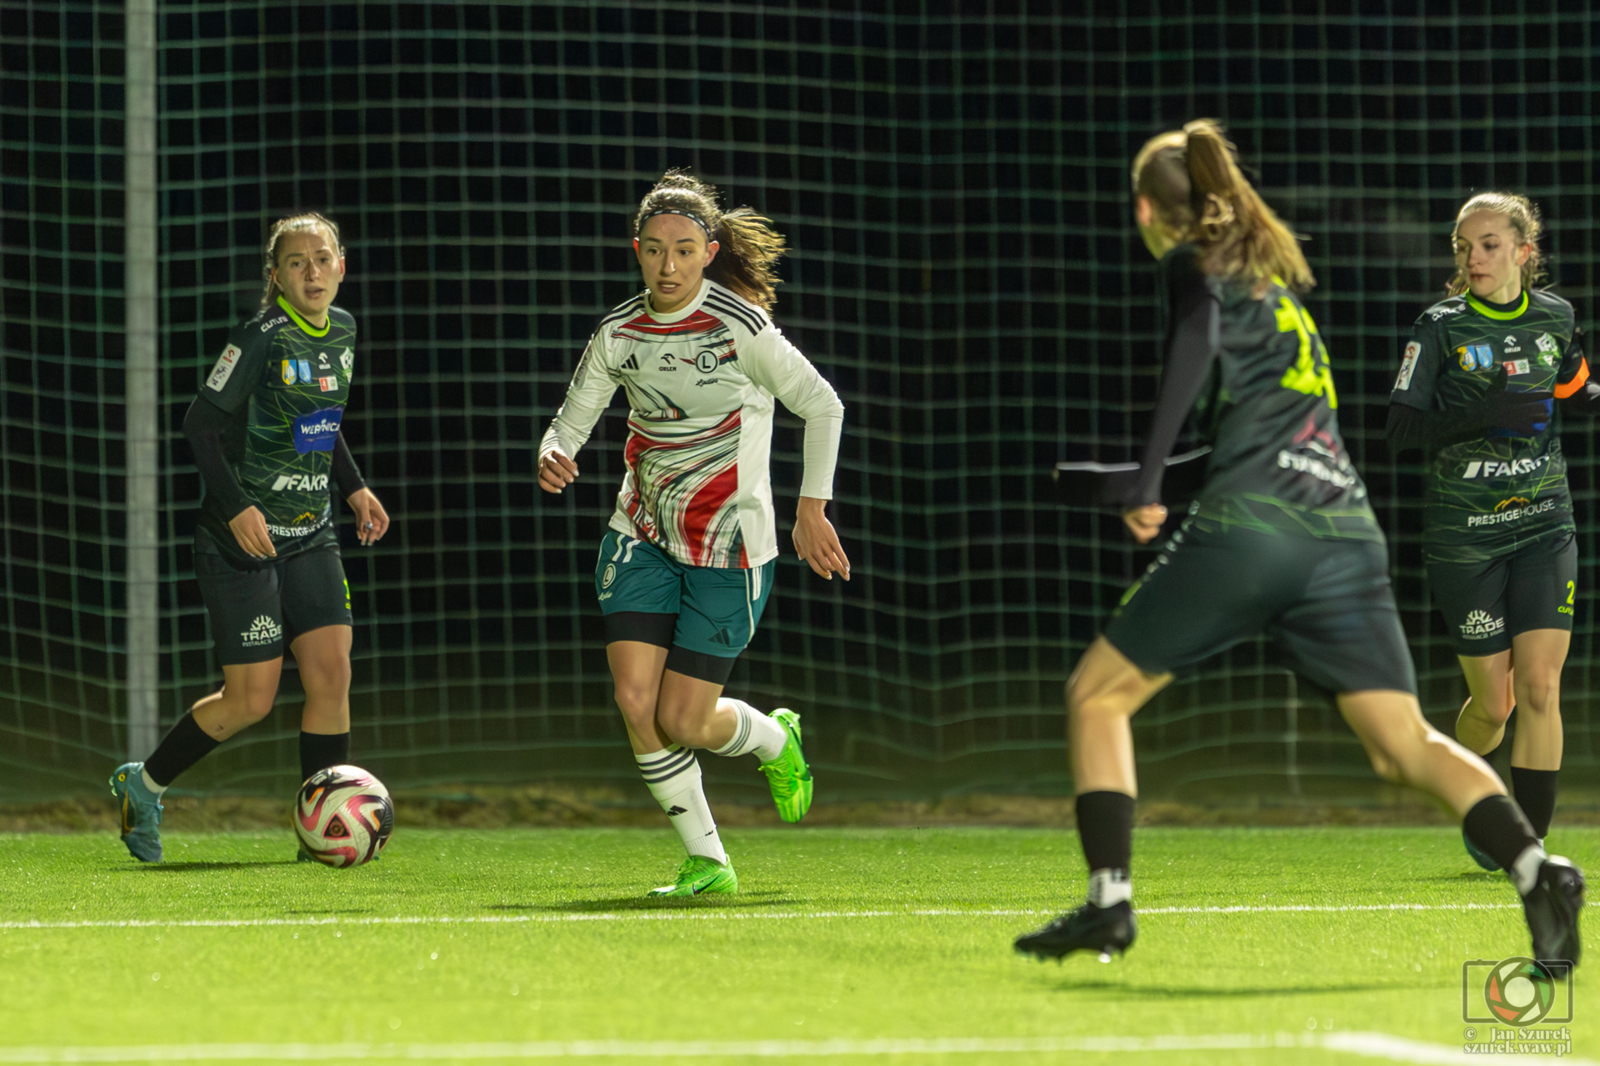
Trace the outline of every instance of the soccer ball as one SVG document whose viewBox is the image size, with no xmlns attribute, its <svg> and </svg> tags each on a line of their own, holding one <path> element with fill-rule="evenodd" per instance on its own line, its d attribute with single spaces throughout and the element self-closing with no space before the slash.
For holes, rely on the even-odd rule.
<svg viewBox="0 0 1600 1066">
<path fill-rule="evenodd" d="M 374 775 L 356 766 L 340 765 L 319 771 L 304 782 L 299 791 L 293 816 L 296 831 L 303 846 L 317 862 L 342 868 L 361 865 L 378 857 L 392 834 L 394 811 L 393 804 L 387 789 Z"/>
</svg>

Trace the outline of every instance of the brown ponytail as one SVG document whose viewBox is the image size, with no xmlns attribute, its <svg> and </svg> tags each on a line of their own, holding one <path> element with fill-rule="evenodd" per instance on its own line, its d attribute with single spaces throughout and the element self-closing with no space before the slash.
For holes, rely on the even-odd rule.
<svg viewBox="0 0 1600 1066">
<path fill-rule="evenodd" d="M 274 225 L 265 244 L 263 273 L 265 281 L 265 290 L 261 302 L 262 309 L 270 309 L 281 291 L 273 279 L 272 274 L 277 265 L 277 246 L 281 237 L 287 233 L 314 230 L 319 227 L 327 227 L 336 253 L 342 257 L 344 253 L 337 224 L 318 212 L 304 212 L 280 219 Z"/>
<path fill-rule="evenodd" d="M 1276 277 L 1293 290 L 1304 293 L 1316 283 L 1299 245 L 1299 241 L 1257 193 L 1237 166 L 1234 147 L 1214 120 L 1200 119 L 1149 140 L 1136 157 L 1132 174 L 1134 193 L 1149 198 L 1156 210 L 1157 222 L 1173 240 L 1196 243 L 1200 248 L 1202 268 L 1210 275 L 1247 280 L 1259 297 Z"/>
<path fill-rule="evenodd" d="M 1470 215 L 1481 211 L 1503 215 L 1517 232 L 1518 243 L 1530 245 L 1530 256 L 1521 266 L 1521 284 L 1525 291 L 1547 278 L 1539 242 L 1543 229 L 1539 209 L 1528 197 L 1515 193 L 1489 191 L 1474 195 L 1459 209 L 1451 237 L 1452 249 L 1456 262 L 1456 271 L 1447 283 L 1446 291 L 1449 296 L 1462 295 L 1469 290 L 1466 256 L 1459 246 L 1459 233 L 1462 222 Z"/>
<path fill-rule="evenodd" d="M 775 305 L 779 278 L 774 267 L 787 249 L 785 238 L 774 230 L 772 220 L 745 206 L 725 213 L 718 207 L 716 187 L 675 168 L 666 172 L 641 202 L 632 227 L 636 239 L 647 217 L 663 210 L 685 213 L 705 227 L 709 239 L 720 243 L 718 253 L 704 274 L 748 301 L 768 311 Z"/>
</svg>

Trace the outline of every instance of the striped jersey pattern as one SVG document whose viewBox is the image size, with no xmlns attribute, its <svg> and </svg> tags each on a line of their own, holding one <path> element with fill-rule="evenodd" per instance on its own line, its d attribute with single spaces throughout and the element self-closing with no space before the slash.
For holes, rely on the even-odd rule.
<svg viewBox="0 0 1600 1066">
<path fill-rule="evenodd" d="M 620 305 L 601 320 L 579 361 L 563 405 L 541 444 L 541 456 L 555 446 L 574 457 L 619 386 L 625 391 L 629 408 L 624 477 L 609 528 L 651 542 L 685 565 L 725 568 L 758 567 L 778 555 L 769 472 L 774 397 L 807 422 L 807 463 L 802 495 L 829 499 L 843 407 L 832 389 L 799 350 L 786 340 L 763 311 L 708 278 L 694 301 L 668 316 L 651 312 L 645 292 Z"/>
</svg>

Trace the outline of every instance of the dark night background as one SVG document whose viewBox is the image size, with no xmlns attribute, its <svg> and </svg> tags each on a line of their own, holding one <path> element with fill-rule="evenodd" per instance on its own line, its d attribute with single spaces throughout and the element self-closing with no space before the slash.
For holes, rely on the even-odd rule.
<svg viewBox="0 0 1600 1066">
<path fill-rule="evenodd" d="M 273 218 L 300 208 L 323 210 L 342 224 L 351 268 L 338 302 L 356 315 L 362 336 L 346 435 L 397 526 L 377 550 L 345 549 L 357 609 L 355 755 L 393 783 L 634 777 L 610 694 L 590 573 L 621 470 L 622 408 L 597 428 L 576 490 L 554 499 L 536 490 L 533 452 L 596 317 L 640 287 L 626 239 L 633 206 L 665 166 L 688 166 L 774 218 L 793 246 L 776 320 L 836 385 L 848 409 L 833 513 L 855 567 L 851 583 L 824 583 L 786 554 L 766 619 L 729 687 L 764 708 L 787 704 L 806 714 L 815 762 L 838 796 L 1062 788 L 1060 682 L 1147 554 L 1131 547 L 1115 517 L 1057 508 L 1046 471 L 1061 458 L 1129 458 L 1153 396 L 1158 318 L 1152 265 L 1130 224 L 1127 165 L 1146 137 L 1202 115 L 1224 120 L 1263 193 L 1300 234 L 1319 283 L 1308 303 L 1332 351 L 1344 430 L 1391 535 L 1399 596 L 1433 720 L 1448 723 L 1465 691 L 1421 579 L 1417 475 L 1391 464 L 1381 434 L 1389 385 L 1411 320 L 1441 292 L 1455 207 L 1475 188 L 1511 187 L 1543 205 L 1555 288 L 1591 324 L 1596 290 L 1595 47 L 1600 25 L 1588 3 L 1058 3 L 860 2 L 585 5 L 162 2 L 159 34 L 163 456 L 163 727 L 219 681 L 189 559 L 199 482 L 177 426 L 231 324 L 249 315 L 260 295 L 260 243 Z M 4 571 L 0 593 L 0 730 L 9 791 L 86 791 L 121 757 L 122 37 L 120 3 L 0 1 Z M 1331 709 L 1250 643 L 1148 707 L 1135 727 L 1150 786 L 1199 797 L 1217 779 L 1233 790 L 1360 789 L 1369 771 Z M 288 674 L 280 712 L 184 779 L 189 788 L 287 788 L 299 697 Z M 1581 606 L 1566 678 L 1567 765 L 1594 774 L 1592 613 Z M 1581 528 L 1581 590 L 1593 588 L 1592 426 L 1566 431 Z M 774 479 L 785 529 L 799 480 L 797 420 L 780 416 Z M 720 794 L 765 790 L 740 774 Z"/>
</svg>

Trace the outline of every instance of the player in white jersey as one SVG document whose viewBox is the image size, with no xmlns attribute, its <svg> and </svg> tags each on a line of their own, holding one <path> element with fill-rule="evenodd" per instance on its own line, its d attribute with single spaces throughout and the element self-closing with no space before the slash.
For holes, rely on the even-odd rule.
<svg viewBox="0 0 1600 1066">
<path fill-rule="evenodd" d="M 707 805 L 694 748 L 725 756 L 757 755 L 783 820 L 797 823 L 811 804 L 813 781 L 802 753 L 798 714 L 782 708 L 769 715 L 721 693 L 738 656 L 750 641 L 771 589 L 778 547 L 769 465 L 774 397 L 805 420 L 803 485 L 792 538 L 796 552 L 820 577 L 849 579 L 849 562 L 823 507 L 830 497 L 844 409 L 833 389 L 769 319 L 777 281 L 773 266 L 786 247 L 766 219 L 747 208 L 721 212 L 714 187 L 670 170 L 642 201 L 634 223 L 634 248 L 647 289 L 603 318 L 579 361 L 565 400 L 540 444 L 540 487 L 557 494 L 580 475 L 574 459 L 619 386 L 630 405 L 624 481 L 596 564 L 596 591 L 606 623 L 607 651 L 620 707 L 641 773 L 689 851 L 674 883 L 650 894 L 682 896 L 736 892 L 738 882 Z"/>
</svg>

